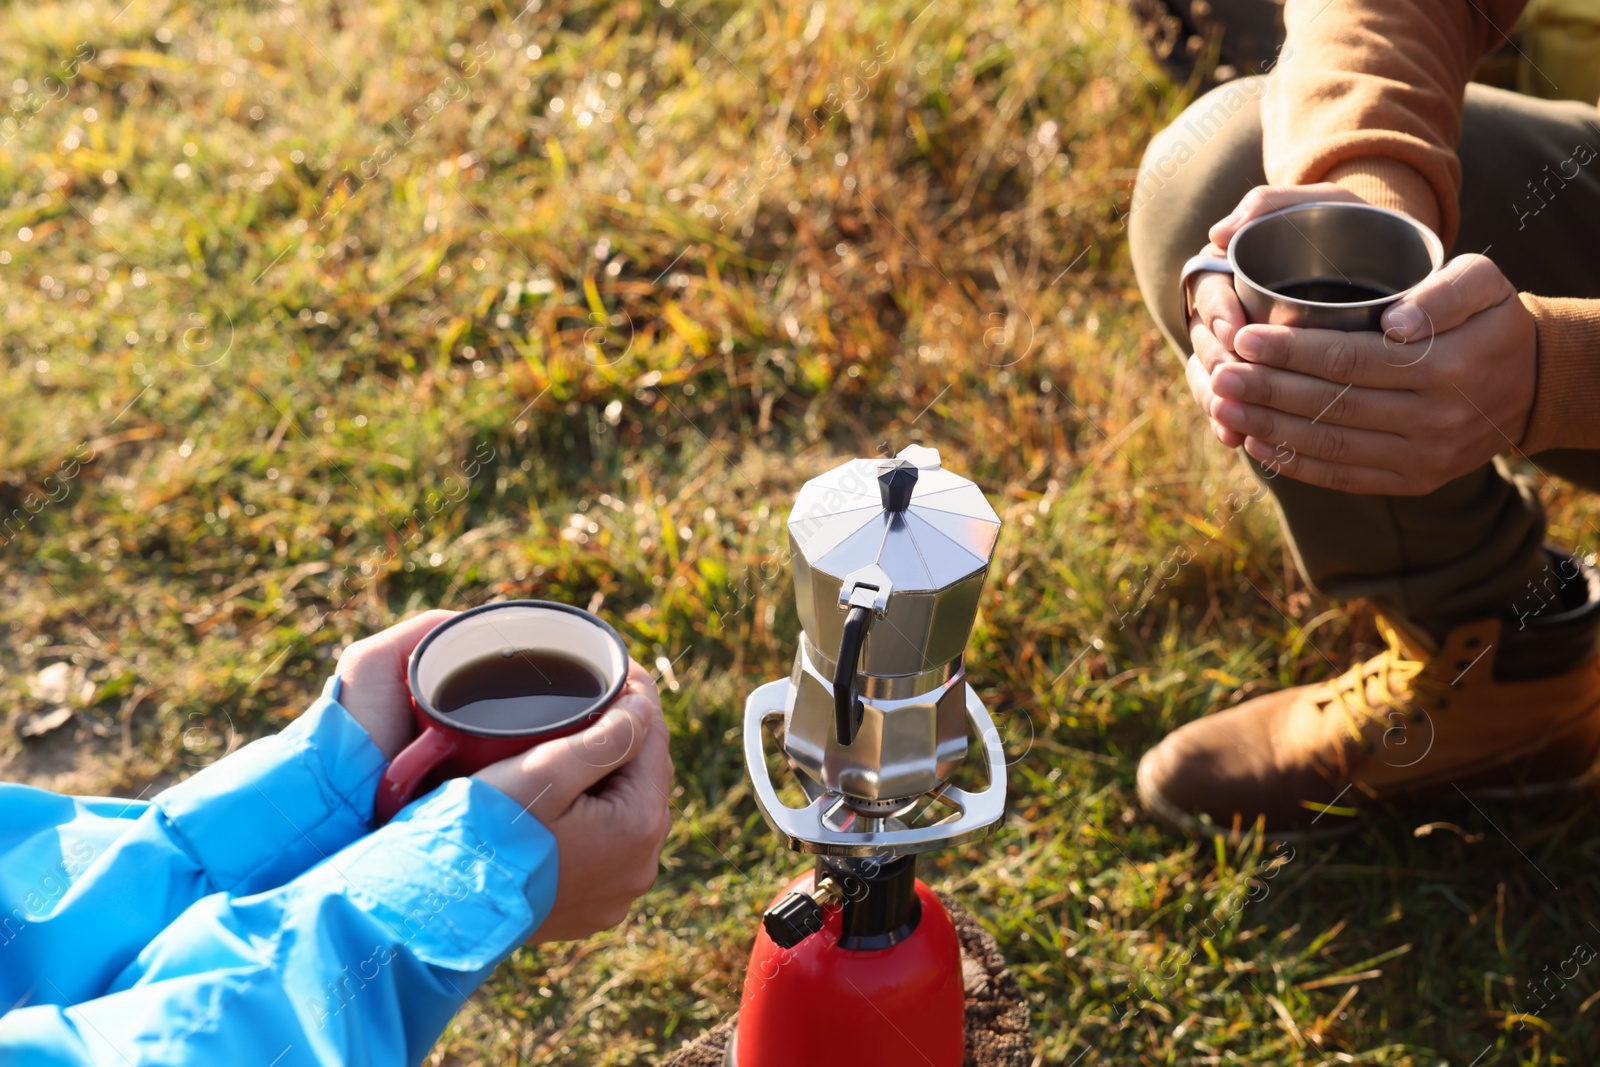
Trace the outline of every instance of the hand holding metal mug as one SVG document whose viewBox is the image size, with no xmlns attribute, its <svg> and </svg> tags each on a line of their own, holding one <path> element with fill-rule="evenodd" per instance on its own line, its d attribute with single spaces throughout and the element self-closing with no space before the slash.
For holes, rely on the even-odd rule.
<svg viewBox="0 0 1600 1067">
<path fill-rule="evenodd" d="M 1250 191 L 1229 215 L 1212 226 L 1209 233 L 1211 244 L 1187 264 L 1179 282 L 1187 314 L 1193 356 L 1188 361 L 1185 375 L 1196 403 L 1209 415 L 1214 400 L 1209 377 L 1218 366 L 1238 359 L 1233 346 L 1235 333 L 1250 321 L 1236 291 L 1231 266 L 1216 271 L 1204 269 L 1209 258 L 1212 266 L 1223 266 L 1234 235 L 1244 226 L 1258 218 L 1287 207 L 1314 202 L 1365 203 L 1354 194 L 1332 183 L 1287 187 L 1260 186 Z M 1228 447 L 1240 447 L 1245 437 L 1212 418 L 1213 433 Z"/>
<path fill-rule="evenodd" d="M 1188 368 L 1191 391 L 1224 443 L 1244 449 L 1270 469 L 1309 483 L 1350 492 L 1407 495 L 1426 493 L 1484 463 L 1524 436 L 1532 408 L 1536 358 L 1536 324 L 1505 276 L 1484 256 L 1461 256 L 1436 269 L 1440 246 L 1429 230 L 1402 215 L 1373 208 L 1339 186 L 1325 185 L 1289 188 L 1258 187 L 1211 230 L 1213 256 L 1226 252 L 1231 274 L 1211 272 L 1205 254 L 1190 262 L 1184 280 L 1192 279 L 1191 337 L 1195 351 Z M 1374 282 L 1395 292 L 1363 301 L 1308 301 L 1283 294 L 1283 279 L 1313 271 L 1320 262 L 1334 268 L 1340 282 Z M 1390 254 L 1373 261 L 1366 246 L 1385 248 Z M 1365 246 L 1346 237 L 1364 232 Z"/>
<path fill-rule="evenodd" d="M 1299 481 L 1357 494 L 1423 495 L 1479 467 L 1525 438 L 1533 405 L 1537 362 L 1537 324 L 1511 283 L 1491 261 L 1477 254 L 1455 258 L 1384 313 L 1385 332 L 1351 333 L 1267 325 L 1246 325 L 1234 338 L 1240 361 L 1220 366 L 1209 378 L 1215 398 L 1209 412 L 1221 425 L 1244 438 L 1244 449 L 1261 463 Z"/>
<path fill-rule="evenodd" d="M 1443 264 L 1443 245 L 1431 230 L 1404 214 L 1350 199 L 1295 203 L 1248 219 L 1228 236 L 1225 259 L 1205 252 L 1192 258 L 1182 269 L 1181 288 L 1195 272 L 1231 274 L 1234 292 L 1249 322 L 1334 330 L 1378 330 L 1384 309 L 1402 298 Z"/>
</svg>

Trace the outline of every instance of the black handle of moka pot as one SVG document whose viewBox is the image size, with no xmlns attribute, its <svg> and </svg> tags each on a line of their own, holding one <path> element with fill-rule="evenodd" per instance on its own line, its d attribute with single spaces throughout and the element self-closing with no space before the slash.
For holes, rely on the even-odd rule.
<svg viewBox="0 0 1600 1067">
<path fill-rule="evenodd" d="M 852 743 L 861 718 L 860 702 L 855 692 L 855 680 L 862 648 L 872 614 L 872 608 L 859 605 L 851 606 L 844 622 L 833 685 L 836 721 L 836 737 L 841 745 L 848 746 Z"/>
<path fill-rule="evenodd" d="M 833 682 L 837 740 L 843 746 L 849 746 L 853 741 L 861 719 L 861 703 L 855 692 L 855 681 L 862 648 L 873 612 L 871 607 L 851 603 L 843 628 Z M 910 459 L 895 458 L 882 460 L 877 467 L 881 502 L 891 522 L 903 521 L 902 515 L 909 509 L 919 477 L 918 469 Z M 849 588 L 841 594 L 853 599 L 857 592 L 864 589 L 877 593 L 888 593 L 887 586 L 851 581 L 847 578 Z M 880 600 L 878 606 L 881 611 L 884 606 Z"/>
</svg>

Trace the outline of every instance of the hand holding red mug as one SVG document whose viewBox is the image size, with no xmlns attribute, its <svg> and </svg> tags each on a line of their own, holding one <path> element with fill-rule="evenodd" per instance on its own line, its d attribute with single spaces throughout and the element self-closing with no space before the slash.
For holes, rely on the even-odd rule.
<svg viewBox="0 0 1600 1067">
<path fill-rule="evenodd" d="M 569 941 L 621 923 L 633 902 L 653 885 L 669 824 L 672 766 L 659 693 L 644 668 L 630 660 L 619 633 L 586 611 L 545 601 L 511 601 L 463 611 L 430 611 L 353 645 L 339 660 L 341 700 L 390 761 L 378 789 L 375 821 L 384 822 L 442 778 L 471 775 L 506 794 L 556 837 L 559 874 L 554 909 L 534 933 L 533 941 Z M 439 699 L 454 672 L 486 658 L 520 662 L 525 653 L 560 653 L 591 671 L 599 692 L 551 721 L 464 721 Z M 525 669 L 539 674 L 536 658 Z"/>
<path fill-rule="evenodd" d="M 534 942 L 578 939 L 623 922 L 633 901 L 652 887 L 670 824 L 669 800 L 673 769 L 658 692 L 647 670 L 633 662 L 621 693 L 604 715 L 580 732 L 486 767 L 474 775 L 515 799 L 557 838 L 559 881 L 554 910 L 534 934 Z"/>
<path fill-rule="evenodd" d="M 466 776 L 539 745 L 583 730 L 619 698 L 631 665 L 623 639 L 606 623 L 586 611 L 560 603 L 528 600 L 491 603 L 443 617 L 417 641 L 406 662 L 405 684 L 419 734 L 392 758 L 377 787 L 374 816 L 378 825 L 387 822 L 406 805 L 445 779 Z"/>
<path fill-rule="evenodd" d="M 407 682 L 407 663 L 412 651 L 429 631 L 458 613 L 435 608 L 416 615 L 348 646 L 340 656 L 336 672 L 341 681 L 340 703 L 367 732 L 386 760 L 392 761 L 416 735 L 412 701 Z"/>
</svg>

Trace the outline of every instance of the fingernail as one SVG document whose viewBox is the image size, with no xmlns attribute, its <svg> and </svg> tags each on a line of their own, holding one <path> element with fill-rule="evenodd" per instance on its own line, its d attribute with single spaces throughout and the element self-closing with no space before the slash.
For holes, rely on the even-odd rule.
<svg viewBox="0 0 1600 1067">
<path fill-rule="evenodd" d="M 1212 391 L 1214 395 L 1231 399 L 1243 399 L 1243 388 L 1237 372 L 1214 375 L 1212 381 Z"/>
<path fill-rule="evenodd" d="M 1211 324 L 1211 331 L 1218 341 L 1225 345 L 1229 345 L 1233 334 L 1233 327 L 1229 321 L 1222 319 L 1215 319 Z"/>
<path fill-rule="evenodd" d="M 1213 408 L 1213 417 L 1231 429 L 1241 429 L 1244 415 L 1243 407 L 1235 401 L 1219 399 Z"/>
<path fill-rule="evenodd" d="M 1272 450 L 1262 441 L 1253 437 L 1246 437 L 1243 447 L 1248 454 L 1257 459 L 1264 462 L 1272 457 Z"/>
<path fill-rule="evenodd" d="M 1422 329 L 1425 318 L 1420 308 L 1414 305 L 1401 303 L 1391 307 L 1385 315 L 1388 329 L 1398 331 L 1405 337 L 1411 337 Z"/>
<path fill-rule="evenodd" d="M 1265 344 L 1259 334 L 1240 331 L 1234 341 L 1234 349 L 1237 354 L 1244 357 L 1253 359 L 1259 357 L 1264 350 Z"/>
</svg>

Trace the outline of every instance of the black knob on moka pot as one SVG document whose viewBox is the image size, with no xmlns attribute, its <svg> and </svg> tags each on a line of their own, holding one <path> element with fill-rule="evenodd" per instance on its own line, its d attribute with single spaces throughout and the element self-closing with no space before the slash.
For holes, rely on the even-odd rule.
<svg viewBox="0 0 1600 1067">
<path fill-rule="evenodd" d="M 884 459 L 879 464 L 878 482 L 881 500 L 884 508 L 891 513 L 901 513 L 909 508 L 918 477 L 918 468 L 909 459 Z"/>
</svg>

